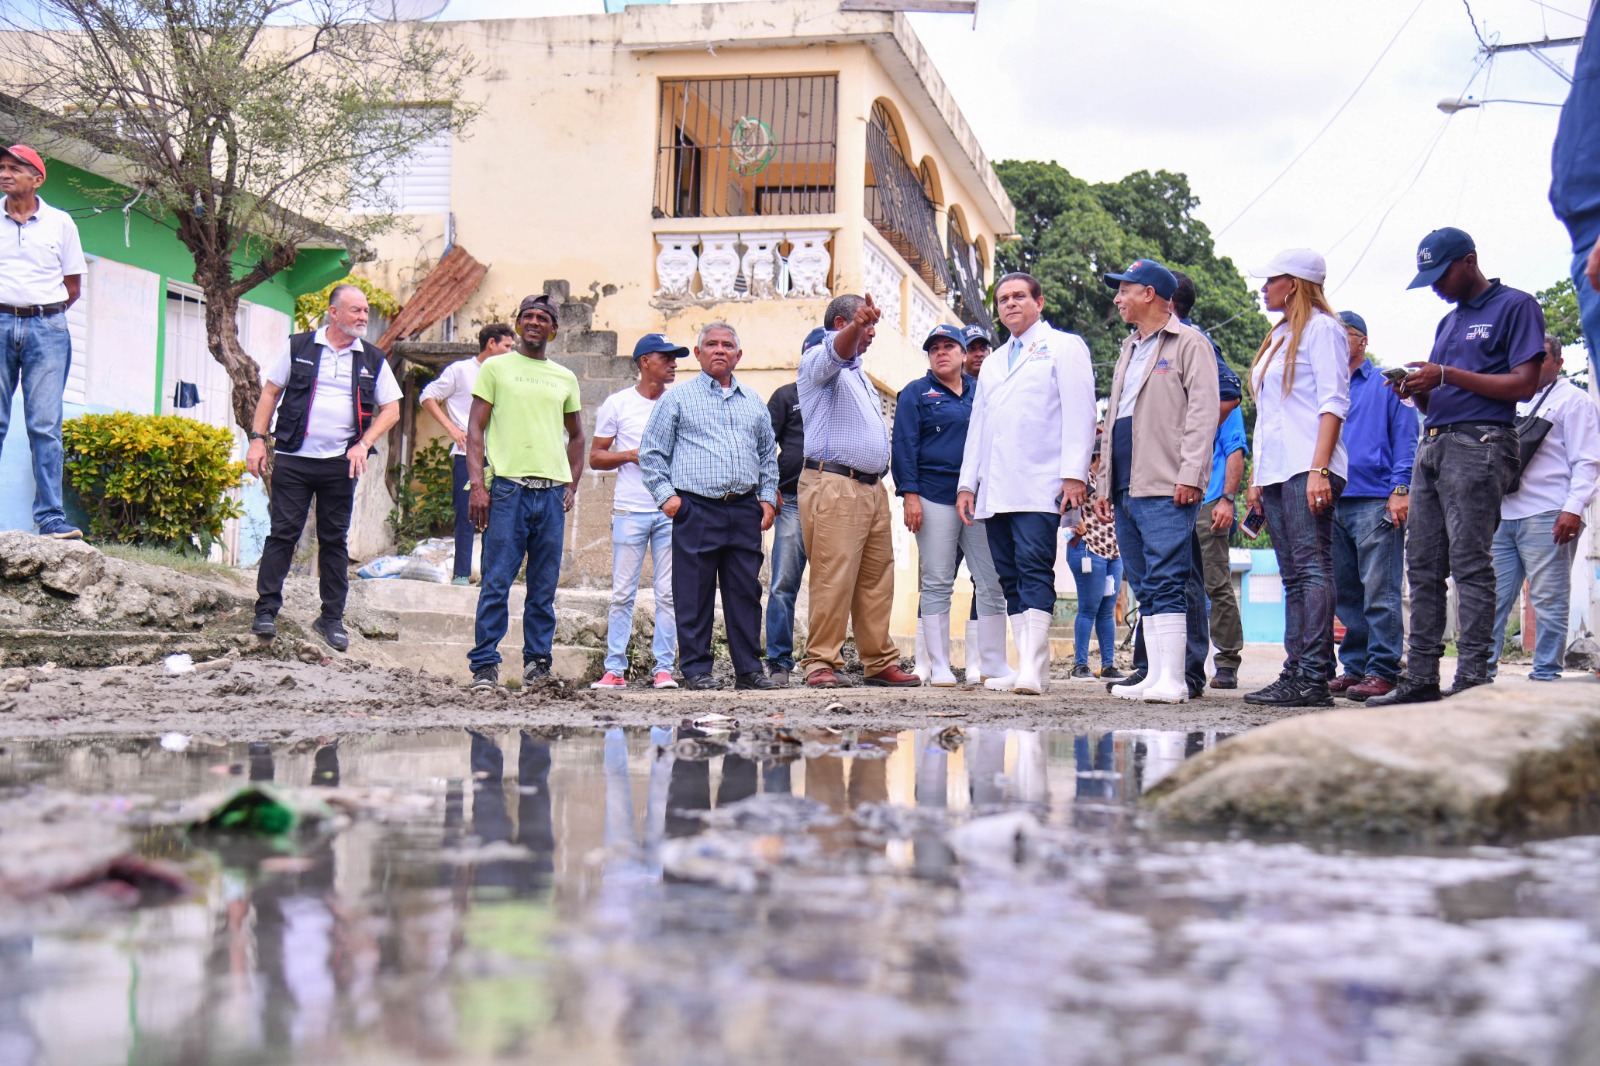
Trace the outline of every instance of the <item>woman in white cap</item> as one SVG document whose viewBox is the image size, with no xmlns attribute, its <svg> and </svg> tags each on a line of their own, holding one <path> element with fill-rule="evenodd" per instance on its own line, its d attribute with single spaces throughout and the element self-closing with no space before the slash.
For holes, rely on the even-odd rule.
<svg viewBox="0 0 1600 1066">
<path fill-rule="evenodd" d="M 1320 707 L 1333 705 L 1328 683 L 1334 672 L 1333 628 L 1335 603 L 1331 550 L 1334 505 L 1347 477 L 1347 458 L 1340 431 L 1349 407 L 1349 356 L 1346 332 L 1324 296 L 1325 258 L 1308 248 L 1282 251 L 1253 275 L 1267 279 L 1262 289 L 1267 310 L 1283 315 L 1263 341 L 1251 369 L 1250 383 L 1257 410 L 1249 501 L 1251 510 L 1264 513 L 1281 573 L 1284 594 L 1286 663 L 1277 682 L 1245 696 L 1245 702 L 1284 707 Z"/>
</svg>

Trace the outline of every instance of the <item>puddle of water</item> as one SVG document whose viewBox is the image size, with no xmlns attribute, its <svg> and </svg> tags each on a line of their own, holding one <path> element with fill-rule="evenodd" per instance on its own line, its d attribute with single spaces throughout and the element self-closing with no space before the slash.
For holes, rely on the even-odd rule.
<svg viewBox="0 0 1600 1066">
<path fill-rule="evenodd" d="M 286 849 L 210 847 L 166 826 L 137 830 L 139 852 L 178 865 L 200 888 L 190 899 L 126 912 L 70 907 L 0 922 L 0 1064 L 492 1061 L 698 1063 L 846 1061 L 896 1063 L 1216 1062 L 1552 1063 L 1595 1001 L 1600 837 L 1412 855 L 1335 851 L 1279 842 L 1164 840 L 1141 829 L 1128 801 L 1218 735 L 1130 731 L 1084 734 L 983 729 L 773 737 L 680 728 L 475 734 L 456 731 L 166 752 L 155 739 L 9 744 L 0 755 L 0 796 L 109 795 L 157 812 L 199 795 L 264 780 L 355 803 L 363 812 L 335 833 Z"/>
</svg>

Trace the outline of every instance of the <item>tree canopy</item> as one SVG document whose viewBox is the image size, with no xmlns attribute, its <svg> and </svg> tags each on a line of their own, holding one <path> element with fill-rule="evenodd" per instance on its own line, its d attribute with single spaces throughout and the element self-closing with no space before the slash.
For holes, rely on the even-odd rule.
<svg viewBox="0 0 1600 1066">
<path fill-rule="evenodd" d="M 1563 346 L 1585 343 L 1575 288 L 1570 278 L 1564 278 L 1552 286 L 1535 294 L 1536 299 L 1544 311 L 1547 332 L 1555 336 Z"/>
<path fill-rule="evenodd" d="M 1255 293 L 1229 258 L 1217 256 L 1208 227 L 1193 215 L 1198 204 L 1185 175 L 1166 171 L 1139 171 L 1113 183 L 1089 184 L 1054 162 L 1001 161 L 995 168 L 1017 211 L 1017 228 L 1021 241 L 1000 245 L 996 274 L 1023 269 L 1039 278 L 1045 293 L 1044 317 L 1057 327 L 1082 335 L 1090 349 L 1100 390 L 1108 390 L 1119 347 L 1127 331 L 1111 300 L 1113 294 L 1101 275 L 1121 270 L 1138 258 L 1151 258 L 1190 275 L 1197 288 L 1197 301 L 1191 318 L 1221 346 L 1226 359 L 1243 375 L 1269 326 Z"/>
</svg>

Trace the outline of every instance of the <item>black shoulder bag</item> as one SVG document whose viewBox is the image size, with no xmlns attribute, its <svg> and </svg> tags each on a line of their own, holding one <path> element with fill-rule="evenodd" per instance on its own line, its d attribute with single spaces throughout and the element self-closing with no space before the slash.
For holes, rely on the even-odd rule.
<svg viewBox="0 0 1600 1066">
<path fill-rule="evenodd" d="M 1559 379 L 1546 388 L 1533 408 L 1526 414 L 1517 418 L 1513 427 L 1518 439 L 1519 460 L 1516 474 L 1505 495 L 1510 495 L 1518 491 L 1522 474 L 1529 466 L 1553 425 L 1552 421 L 1538 416 L 1538 412 L 1559 380 Z"/>
</svg>

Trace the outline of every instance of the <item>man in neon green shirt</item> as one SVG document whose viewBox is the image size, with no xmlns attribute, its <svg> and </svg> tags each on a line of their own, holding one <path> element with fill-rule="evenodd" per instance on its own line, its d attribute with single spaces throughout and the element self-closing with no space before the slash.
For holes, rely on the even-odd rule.
<svg viewBox="0 0 1600 1066">
<path fill-rule="evenodd" d="M 498 686 L 499 644 L 507 631 L 509 587 L 526 558 L 527 588 L 523 618 L 525 683 L 550 676 L 555 623 L 554 600 L 562 555 L 565 512 L 572 508 L 585 453 L 578 380 L 572 372 L 547 358 L 546 347 L 558 328 L 557 309 L 546 295 L 524 298 L 516 322 L 520 346 L 484 362 L 474 387 L 467 442 L 467 469 L 470 486 L 468 513 L 475 528 L 484 533 L 481 557 L 482 578 L 475 624 L 476 645 L 469 654 L 474 690 Z"/>
</svg>

